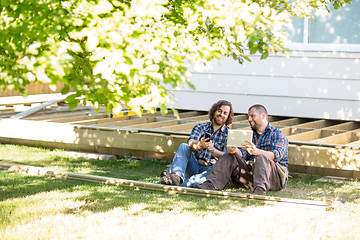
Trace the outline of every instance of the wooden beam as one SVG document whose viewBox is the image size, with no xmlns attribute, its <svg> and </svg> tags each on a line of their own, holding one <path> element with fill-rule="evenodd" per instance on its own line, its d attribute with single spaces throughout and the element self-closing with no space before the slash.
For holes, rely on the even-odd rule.
<svg viewBox="0 0 360 240">
<path fill-rule="evenodd" d="M 120 123 L 126 121 L 131 121 L 142 120 L 142 122 L 146 122 L 146 119 L 155 119 L 155 117 L 153 116 L 151 117 L 141 118 L 137 116 L 129 116 L 126 118 L 109 118 L 91 119 L 82 120 L 78 121 L 72 123 L 74 124 L 81 125 L 85 125 L 104 126 L 117 126 L 116 123 Z M 127 125 L 122 125 L 125 126 Z"/>
<path fill-rule="evenodd" d="M 344 122 L 346 123 L 342 123 L 327 127 L 325 129 L 333 130 L 348 131 L 359 129 L 360 129 L 360 122 Z"/>
<path fill-rule="evenodd" d="M 165 153 L 171 153 L 175 152 L 180 143 L 186 142 L 188 136 L 168 136 L 161 134 L 156 135 L 148 133 L 132 133 L 131 131 L 116 129 L 95 127 L 79 126 L 69 124 L 49 122 L 43 122 L 24 120 L 20 120 L 0 119 L 0 134 L 1 138 L 29 139 L 34 141 L 53 142 L 60 143 L 63 145 L 83 145 L 107 147 L 149 151 Z"/>
<path fill-rule="evenodd" d="M 289 170 L 290 174 L 293 172 L 317 175 L 326 176 L 330 176 L 343 177 L 349 179 L 355 179 L 360 180 L 360 171 L 352 170 L 346 170 L 340 169 L 328 168 L 309 166 L 299 165 L 289 164 Z"/>
<path fill-rule="evenodd" d="M 196 116 L 203 115 L 203 113 L 196 111 L 191 111 L 187 112 L 179 112 L 179 115 L 180 119 L 185 118 L 192 117 Z"/>
<path fill-rule="evenodd" d="M 320 129 L 326 127 L 335 125 L 340 123 L 343 121 L 327 120 L 316 120 L 314 121 L 313 121 L 301 124 L 295 125 L 292 127 L 301 128 L 307 128 Z"/>
<path fill-rule="evenodd" d="M 31 120 L 44 121 L 65 118 L 77 116 L 82 116 L 87 114 L 90 112 L 88 108 L 85 109 L 69 111 L 57 112 L 47 113 L 46 115 L 40 114 L 42 115 L 31 116 L 26 118 L 27 120 Z"/>
<path fill-rule="evenodd" d="M 360 136 L 355 132 L 345 132 L 340 134 L 339 134 L 322 138 L 315 140 L 314 142 L 324 143 L 341 144 L 345 145 L 350 143 L 351 142 L 360 140 Z"/>
<path fill-rule="evenodd" d="M 118 126 L 116 127 L 129 126 L 144 123 L 149 123 L 157 121 L 155 116 L 144 117 L 132 116 L 126 119 L 122 118 L 121 119 L 117 118 L 112 119 L 112 118 L 105 120 L 99 120 L 99 123 L 93 124 L 91 125 L 101 127 Z"/>
<path fill-rule="evenodd" d="M 310 131 L 313 131 L 313 129 L 302 128 L 292 127 L 286 127 L 284 128 L 280 128 L 285 134 L 289 139 L 289 136 L 302 133 Z"/>
<path fill-rule="evenodd" d="M 181 118 L 181 120 L 194 121 L 204 121 L 209 120 L 209 116 L 207 115 L 198 115 L 200 116 L 187 117 Z"/>
<path fill-rule="evenodd" d="M 233 119 L 233 123 L 236 122 L 243 121 L 247 121 L 247 115 L 235 115 Z"/>
<path fill-rule="evenodd" d="M 168 120 L 166 121 L 158 121 L 150 123 L 145 123 L 134 125 L 129 125 L 130 128 L 134 128 L 149 129 L 154 129 L 171 126 L 178 125 L 178 123 L 181 121 L 177 120 Z"/>
<path fill-rule="evenodd" d="M 190 132 L 195 125 L 201 123 L 206 122 L 208 121 L 200 121 L 198 122 L 193 122 L 189 123 L 181 124 L 170 126 L 161 127 L 157 128 L 157 130 L 170 131 L 179 131 Z"/>
<path fill-rule="evenodd" d="M 36 176 L 45 177 L 91 182 L 96 183 L 113 185 L 133 188 L 139 190 L 148 190 L 166 192 L 172 194 L 176 193 L 178 194 L 193 195 L 202 197 L 223 198 L 237 200 L 257 200 L 267 204 L 286 204 L 287 206 L 300 207 L 304 207 L 313 209 L 332 210 L 332 201 L 320 201 L 297 199 L 284 198 L 268 196 L 264 196 L 247 193 L 232 192 L 213 190 L 205 190 L 201 189 L 167 185 L 123 179 L 114 178 L 110 177 L 76 173 L 50 169 L 17 164 L 0 162 L 0 169 L 10 171 Z"/>
<path fill-rule="evenodd" d="M 42 103 L 48 101 L 49 101 L 60 98 L 63 96 L 61 93 L 54 93 L 50 94 L 44 94 L 30 95 L 26 97 L 19 96 L 5 97 L 1 97 L 0 107 L 1 106 L 11 106 L 9 107 L 16 105 L 30 105 L 34 103 Z"/>
<path fill-rule="evenodd" d="M 86 114 L 75 116 L 67 117 L 52 119 L 52 122 L 65 123 L 71 123 L 75 124 L 76 122 L 85 120 L 94 119 L 98 119 L 109 118 L 109 115 L 105 113 L 86 113 Z"/>
<path fill-rule="evenodd" d="M 38 106 L 34 107 L 30 109 L 14 115 L 10 117 L 13 119 L 21 119 L 29 116 L 35 113 L 40 111 L 45 108 L 57 103 L 62 102 L 64 101 L 67 96 L 69 96 L 69 94 L 65 94 L 67 95 L 63 95 L 60 97 L 58 97 L 52 100 L 46 102 Z"/>
<path fill-rule="evenodd" d="M 289 163 L 295 165 L 326 168 L 333 169 L 353 170 L 360 171 L 360 150 L 352 150 L 344 148 L 329 148 L 325 147 L 303 146 L 298 146 L 290 144 L 288 149 Z"/>
<path fill-rule="evenodd" d="M 271 125 L 280 128 L 280 127 L 284 127 L 291 126 L 301 124 L 309 121 L 308 119 L 298 118 L 288 118 L 290 119 L 285 119 L 277 121 L 275 121 L 271 122 Z"/>
<path fill-rule="evenodd" d="M 339 132 L 335 130 L 324 130 L 320 129 L 318 130 L 308 131 L 301 133 L 288 136 L 288 140 L 291 141 L 314 141 L 323 138 L 336 135 Z"/>
</svg>

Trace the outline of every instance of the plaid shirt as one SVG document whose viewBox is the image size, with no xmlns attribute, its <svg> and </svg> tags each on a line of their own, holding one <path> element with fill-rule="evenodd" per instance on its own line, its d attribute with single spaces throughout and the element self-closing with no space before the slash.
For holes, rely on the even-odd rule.
<svg viewBox="0 0 360 240">
<path fill-rule="evenodd" d="M 281 165 L 287 167 L 289 162 L 288 157 L 288 140 L 285 134 L 281 130 L 270 125 L 270 122 L 267 127 L 263 133 L 259 135 L 255 130 L 254 132 L 252 141 L 258 149 L 261 149 L 266 151 L 270 151 L 274 153 L 274 161 L 279 163 Z M 253 155 L 249 154 L 246 150 L 240 149 L 242 153 L 244 158 L 249 161 L 253 161 Z"/>
<path fill-rule="evenodd" d="M 200 141 L 201 138 L 204 138 L 207 132 L 210 136 L 211 134 L 210 139 L 213 143 L 215 148 L 220 151 L 225 152 L 228 150 L 226 149 L 228 130 L 230 128 L 225 125 L 225 124 L 218 129 L 218 130 L 214 132 L 213 130 L 213 126 L 212 122 L 205 122 L 207 123 L 202 123 L 195 125 L 190 134 L 190 136 L 188 140 L 193 139 L 196 141 Z M 193 152 L 197 160 L 198 159 L 202 159 L 209 163 L 209 165 L 212 165 L 216 163 L 216 159 L 215 158 L 210 152 L 208 149 L 200 149 Z"/>
</svg>

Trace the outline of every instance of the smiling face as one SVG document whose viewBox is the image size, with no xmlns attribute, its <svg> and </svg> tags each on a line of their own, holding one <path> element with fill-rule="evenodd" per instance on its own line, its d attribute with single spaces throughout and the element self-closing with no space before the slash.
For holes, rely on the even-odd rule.
<svg viewBox="0 0 360 240">
<path fill-rule="evenodd" d="M 248 121 L 250 125 L 253 130 L 259 133 L 262 133 L 265 129 L 268 123 L 267 118 L 265 113 L 263 113 L 259 112 L 256 108 L 251 108 L 248 112 Z"/>
<path fill-rule="evenodd" d="M 222 126 L 227 121 L 230 111 L 230 106 L 224 105 L 223 105 L 214 112 L 213 120 L 213 124 L 218 126 Z"/>
</svg>

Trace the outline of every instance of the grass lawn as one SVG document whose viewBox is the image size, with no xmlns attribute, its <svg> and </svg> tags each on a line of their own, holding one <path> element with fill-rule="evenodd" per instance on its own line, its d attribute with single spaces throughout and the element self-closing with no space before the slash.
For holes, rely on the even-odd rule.
<svg viewBox="0 0 360 240">
<path fill-rule="evenodd" d="M 323 200 L 343 199 L 345 202 L 328 211 L 281 205 L 265 205 L 259 201 L 233 200 L 182 195 L 171 195 L 167 193 L 150 191 L 137 191 L 133 189 L 75 181 L 37 177 L 13 172 L 0 171 L 0 239 L 217 239 L 221 238 L 236 239 L 360 239 L 360 191 L 358 182 L 333 183 L 315 182 L 320 176 L 294 174 L 285 191 L 268 193 L 267 195 L 302 199 Z M 170 162 L 151 160 L 127 159 L 100 160 L 66 157 L 61 150 L 56 150 L 10 145 L 0 145 L 0 161 L 16 163 L 74 172 L 150 182 L 158 182 L 160 173 Z M 231 191 L 248 192 L 241 189 L 234 189 L 230 183 L 225 189 Z"/>
</svg>

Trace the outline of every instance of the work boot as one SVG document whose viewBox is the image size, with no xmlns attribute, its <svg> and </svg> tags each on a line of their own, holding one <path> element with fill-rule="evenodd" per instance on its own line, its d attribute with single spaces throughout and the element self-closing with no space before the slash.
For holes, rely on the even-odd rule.
<svg viewBox="0 0 360 240">
<path fill-rule="evenodd" d="M 217 190 L 212 183 L 208 180 L 207 180 L 201 184 L 194 184 L 193 187 L 194 188 L 202 189 L 207 190 Z"/>
<path fill-rule="evenodd" d="M 266 195 L 266 191 L 261 187 L 255 187 L 254 192 L 253 190 L 253 194 L 258 195 Z"/>
<path fill-rule="evenodd" d="M 161 181 L 161 184 L 169 185 L 180 186 L 180 182 L 181 180 L 179 175 L 175 173 L 170 173 L 169 171 L 165 170 L 161 173 L 160 177 Z"/>
</svg>

